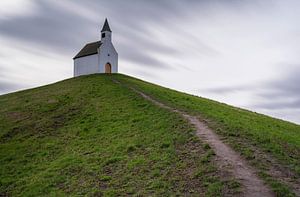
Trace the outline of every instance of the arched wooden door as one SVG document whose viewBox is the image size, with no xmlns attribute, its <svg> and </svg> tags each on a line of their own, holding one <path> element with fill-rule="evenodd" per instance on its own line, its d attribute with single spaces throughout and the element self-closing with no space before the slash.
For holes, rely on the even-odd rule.
<svg viewBox="0 0 300 197">
<path fill-rule="evenodd" d="M 111 73 L 111 64 L 110 63 L 106 63 L 105 68 L 105 73 Z"/>
</svg>

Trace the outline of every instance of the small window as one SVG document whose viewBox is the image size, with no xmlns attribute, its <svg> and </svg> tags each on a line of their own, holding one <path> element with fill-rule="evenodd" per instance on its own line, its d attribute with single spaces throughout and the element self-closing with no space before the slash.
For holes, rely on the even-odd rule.
<svg viewBox="0 0 300 197">
<path fill-rule="evenodd" d="M 105 38 L 105 33 L 102 33 L 102 38 Z"/>
</svg>

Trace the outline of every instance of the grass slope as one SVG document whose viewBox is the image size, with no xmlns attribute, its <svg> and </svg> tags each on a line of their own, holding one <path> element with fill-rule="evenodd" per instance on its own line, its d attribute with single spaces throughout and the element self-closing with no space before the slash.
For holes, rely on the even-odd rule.
<svg viewBox="0 0 300 197">
<path fill-rule="evenodd" d="M 229 177 L 221 178 L 221 173 L 216 168 L 214 162 L 214 154 L 207 144 L 203 144 L 196 138 L 190 125 L 178 115 L 160 108 L 145 100 L 135 93 L 128 89 L 112 82 L 111 76 L 99 75 L 92 75 L 67 80 L 51 85 L 1 96 L 0 98 L 0 196 L 74 196 L 83 195 L 92 196 L 141 195 L 175 195 L 200 194 L 209 196 L 232 195 L 238 187 L 237 183 Z M 124 76 L 113 76 L 136 83 L 138 82 Z M 168 91 L 162 88 L 162 92 Z"/>
<path fill-rule="evenodd" d="M 206 120 L 209 126 L 215 130 L 228 143 L 237 151 L 241 153 L 252 165 L 260 170 L 260 175 L 265 181 L 269 183 L 278 196 L 287 196 L 292 195 L 288 187 L 281 182 L 280 178 L 272 178 L 272 171 L 270 171 L 270 165 L 275 165 L 267 160 L 269 157 L 273 158 L 283 166 L 286 172 L 289 171 L 294 175 L 293 179 L 299 179 L 300 175 L 300 126 L 292 123 L 276 119 L 260 114 L 237 108 L 207 99 L 186 94 L 149 83 L 133 78 L 121 75 L 116 75 L 115 78 L 124 83 L 129 84 L 145 93 L 166 104 L 198 116 Z"/>
</svg>

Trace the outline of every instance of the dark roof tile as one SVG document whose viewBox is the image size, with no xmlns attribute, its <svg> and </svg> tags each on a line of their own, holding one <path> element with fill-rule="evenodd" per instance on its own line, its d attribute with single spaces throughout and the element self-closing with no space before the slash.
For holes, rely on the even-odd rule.
<svg viewBox="0 0 300 197">
<path fill-rule="evenodd" d="M 98 42 L 89 43 L 84 46 L 80 51 L 73 59 L 79 58 L 82 57 L 91 55 L 99 53 L 98 52 L 97 50 L 101 45 L 102 44 L 101 41 L 96 41 Z"/>
</svg>

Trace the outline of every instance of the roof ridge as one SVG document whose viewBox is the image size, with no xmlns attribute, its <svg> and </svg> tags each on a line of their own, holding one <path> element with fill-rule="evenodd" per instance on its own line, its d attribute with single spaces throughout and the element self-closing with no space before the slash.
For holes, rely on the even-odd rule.
<svg viewBox="0 0 300 197">
<path fill-rule="evenodd" d="M 99 42 L 102 43 L 100 40 L 98 41 L 90 42 L 85 45 L 87 45 L 97 43 Z"/>
</svg>

